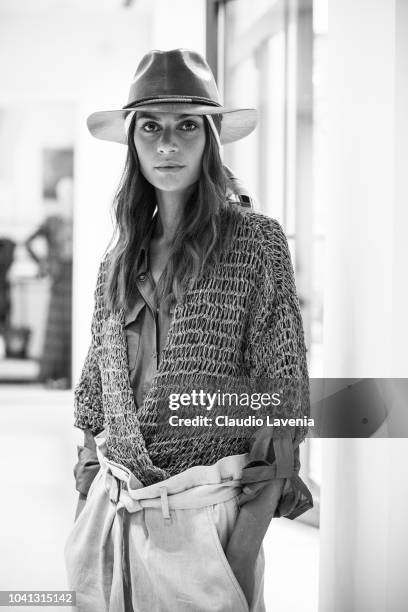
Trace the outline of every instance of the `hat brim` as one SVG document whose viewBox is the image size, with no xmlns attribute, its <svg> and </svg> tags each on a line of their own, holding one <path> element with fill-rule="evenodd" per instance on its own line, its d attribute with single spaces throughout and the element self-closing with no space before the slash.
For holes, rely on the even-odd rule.
<svg viewBox="0 0 408 612">
<path fill-rule="evenodd" d="M 184 103 L 154 103 L 150 104 L 144 104 L 131 109 L 121 109 L 95 112 L 88 117 L 87 122 L 88 129 L 93 136 L 99 139 L 115 142 L 122 144 L 127 144 L 127 135 L 125 127 L 125 119 L 131 113 L 139 111 L 164 112 L 177 114 L 196 115 L 222 115 L 222 119 L 220 136 L 221 144 L 227 144 L 243 138 L 250 134 L 256 127 L 258 120 L 258 113 L 256 109 L 241 109 Z"/>
</svg>

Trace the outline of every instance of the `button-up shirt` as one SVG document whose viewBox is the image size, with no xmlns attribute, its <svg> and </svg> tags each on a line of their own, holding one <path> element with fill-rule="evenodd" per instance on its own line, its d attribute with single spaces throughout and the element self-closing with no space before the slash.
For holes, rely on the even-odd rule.
<svg viewBox="0 0 408 612">
<path fill-rule="evenodd" d="M 133 390 L 134 398 L 137 409 L 141 407 L 155 375 L 159 364 L 162 351 L 165 345 L 174 310 L 174 302 L 168 294 L 160 296 L 157 295 L 157 287 L 152 276 L 149 255 L 149 245 L 154 228 L 155 220 L 153 220 L 141 246 L 136 263 L 137 269 L 137 277 L 133 303 L 125 313 L 125 329 L 127 341 L 130 382 Z"/>
</svg>

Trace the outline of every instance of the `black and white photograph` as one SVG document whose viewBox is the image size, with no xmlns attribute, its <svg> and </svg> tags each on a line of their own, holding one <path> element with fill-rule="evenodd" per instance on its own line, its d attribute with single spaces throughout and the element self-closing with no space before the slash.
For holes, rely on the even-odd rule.
<svg viewBox="0 0 408 612">
<path fill-rule="evenodd" d="M 406 612 L 408 608 L 408 537 L 405 474 L 408 470 L 408 0 L 0 0 L 0 518 L 0 609 L 111 612 Z"/>
</svg>

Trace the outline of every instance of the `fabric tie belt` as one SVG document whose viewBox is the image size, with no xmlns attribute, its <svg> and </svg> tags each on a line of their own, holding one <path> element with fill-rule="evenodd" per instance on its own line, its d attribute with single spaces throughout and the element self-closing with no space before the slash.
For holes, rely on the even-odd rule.
<svg viewBox="0 0 408 612">
<path fill-rule="evenodd" d="M 123 506 L 130 514 L 146 508 L 161 508 L 164 520 L 170 521 L 170 509 L 201 508 L 205 506 L 230 500 L 241 492 L 242 469 L 248 462 L 248 454 L 225 457 L 214 464 L 209 466 L 195 466 L 164 481 L 146 487 L 125 467 L 107 459 L 105 438 L 96 438 L 97 452 L 106 489 L 112 502 L 116 504 L 118 512 Z"/>
</svg>

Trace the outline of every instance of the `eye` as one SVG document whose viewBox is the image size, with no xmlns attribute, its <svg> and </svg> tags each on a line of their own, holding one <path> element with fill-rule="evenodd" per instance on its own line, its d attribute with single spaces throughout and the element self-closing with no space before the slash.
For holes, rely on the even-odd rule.
<svg viewBox="0 0 408 612">
<path fill-rule="evenodd" d="M 183 131 L 187 131 L 191 132 L 194 131 L 199 128 L 198 124 L 191 120 L 186 120 L 181 123 L 181 128 Z"/>
<path fill-rule="evenodd" d="M 155 122 L 150 120 L 151 121 L 148 121 L 142 125 L 142 129 L 147 132 L 155 132 L 159 129 L 159 125 Z"/>
</svg>

